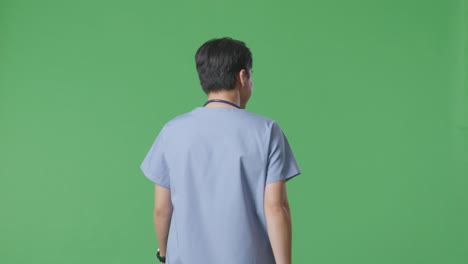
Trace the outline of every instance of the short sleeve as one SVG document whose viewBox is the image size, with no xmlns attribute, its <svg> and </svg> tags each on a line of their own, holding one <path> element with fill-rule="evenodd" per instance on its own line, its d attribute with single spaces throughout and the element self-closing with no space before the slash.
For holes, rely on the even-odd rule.
<svg viewBox="0 0 468 264">
<path fill-rule="evenodd" d="M 279 125 L 275 121 L 271 127 L 271 131 L 269 144 L 267 172 L 266 180 L 266 184 L 272 183 L 281 180 L 285 180 L 287 181 L 301 173 L 301 171 L 298 165 L 292 150 L 286 137 Z"/>
<path fill-rule="evenodd" d="M 153 143 L 140 166 L 140 168 L 145 176 L 152 181 L 157 184 L 168 189 L 170 189 L 169 169 L 165 155 L 165 134 L 164 127 L 163 127 Z"/>
</svg>

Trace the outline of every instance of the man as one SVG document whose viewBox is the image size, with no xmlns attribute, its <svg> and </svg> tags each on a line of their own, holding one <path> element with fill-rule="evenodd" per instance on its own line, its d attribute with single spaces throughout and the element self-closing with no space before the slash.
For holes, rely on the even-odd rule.
<svg viewBox="0 0 468 264">
<path fill-rule="evenodd" d="M 243 42 L 229 38 L 209 40 L 199 48 L 195 55 L 196 65 L 202 87 L 208 98 L 205 104 L 172 119 L 164 125 L 143 161 L 141 168 L 145 176 L 155 183 L 154 224 L 159 245 L 157 257 L 163 264 L 189 264 L 193 263 L 216 264 L 291 264 L 291 220 L 285 182 L 301 173 L 287 139 L 281 128 L 274 120 L 245 110 L 246 105 L 252 93 L 252 54 Z"/>
</svg>

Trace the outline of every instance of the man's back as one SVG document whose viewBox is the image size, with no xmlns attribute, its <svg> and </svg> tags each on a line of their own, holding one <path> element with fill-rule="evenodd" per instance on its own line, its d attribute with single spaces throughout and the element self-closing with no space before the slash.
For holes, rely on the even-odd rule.
<svg viewBox="0 0 468 264">
<path fill-rule="evenodd" d="M 204 263 L 212 264 L 217 263 L 271 264 L 275 262 L 268 235 L 264 210 L 265 185 L 281 180 L 288 180 L 301 173 L 287 140 L 280 127 L 273 120 L 242 109 L 222 107 L 197 107 L 192 111 L 176 117 L 165 124 L 141 165 L 141 169 L 147 177 L 157 184 L 170 189 L 173 209 L 168 241 L 166 264 L 185 264 L 200 260 Z"/>
</svg>

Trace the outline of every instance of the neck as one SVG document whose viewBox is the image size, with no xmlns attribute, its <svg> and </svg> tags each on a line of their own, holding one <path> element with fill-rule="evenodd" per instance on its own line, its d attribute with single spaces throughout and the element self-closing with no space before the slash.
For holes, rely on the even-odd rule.
<svg viewBox="0 0 468 264">
<path fill-rule="evenodd" d="M 220 99 L 229 101 L 234 103 L 238 105 L 242 108 L 244 108 L 244 107 L 241 103 L 240 96 L 236 89 L 228 91 L 226 91 L 212 92 L 208 94 L 208 100 L 215 99 Z M 219 102 L 212 102 L 208 104 L 204 107 L 224 107 L 235 108 L 235 107 L 228 104 L 223 103 Z"/>
</svg>

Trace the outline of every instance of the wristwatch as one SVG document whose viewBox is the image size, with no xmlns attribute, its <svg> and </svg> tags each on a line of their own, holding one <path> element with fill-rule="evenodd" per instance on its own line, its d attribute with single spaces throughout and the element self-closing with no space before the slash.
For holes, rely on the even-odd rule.
<svg viewBox="0 0 468 264">
<path fill-rule="evenodd" d="M 166 257 L 164 256 L 160 256 L 160 250 L 158 247 L 156 256 L 160 262 L 165 263 L 166 261 Z"/>
</svg>

